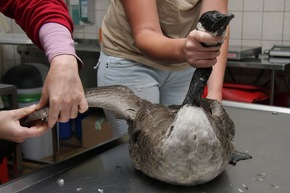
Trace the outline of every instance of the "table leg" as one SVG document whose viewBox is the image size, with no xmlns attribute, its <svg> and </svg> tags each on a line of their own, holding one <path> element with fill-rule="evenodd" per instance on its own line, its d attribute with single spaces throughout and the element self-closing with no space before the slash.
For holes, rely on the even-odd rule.
<svg viewBox="0 0 290 193">
<path fill-rule="evenodd" d="M 275 85 L 275 71 L 273 68 L 271 71 L 271 76 L 270 91 L 270 105 L 273 105 L 274 99 L 274 91 L 275 87 L 274 89 Z"/>
<path fill-rule="evenodd" d="M 54 162 L 58 161 L 59 157 L 58 156 L 58 130 L 56 124 L 52 129 L 52 134 L 53 150 L 53 162 Z"/>
</svg>

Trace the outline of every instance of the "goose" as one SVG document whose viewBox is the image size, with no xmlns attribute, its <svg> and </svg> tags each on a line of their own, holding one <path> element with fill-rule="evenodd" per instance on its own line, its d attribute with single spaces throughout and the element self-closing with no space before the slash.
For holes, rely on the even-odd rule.
<svg viewBox="0 0 290 193">
<path fill-rule="evenodd" d="M 212 180 L 225 170 L 229 163 L 236 164 L 237 161 L 252 158 L 248 154 L 236 151 L 233 144 L 235 129 L 233 122 L 219 101 L 202 97 L 203 92 L 212 70 L 211 66 L 210 68 L 197 68 L 194 73 L 186 96 L 182 104 L 166 106 L 159 104 L 154 104 L 135 95 L 128 87 L 120 85 L 104 86 L 85 90 L 85 96 L 90 107 L 97 107 L 109 110 L 118 118 L 126 120 L 129 126 L 128 131 L 130 137 L 129 142 L 129 153 L 134 167 L 150 177 L 168 183 L 178 185 L 192 186 L 205 183 Z M 225 27 L 233 16 L 215 12 L 207 12 L 200 18 L 210 18 L 216 21 L 212 23 L 218 23 L 218 29 L 223 28 L 222 33 L 225 31 Z M 21 121 L 24 126 L 37 119 L 45 119 L 48 115 L 48 107 L 33 113 Z M 205 43 L 204 46 L 212 46 Z"/>
</svg>

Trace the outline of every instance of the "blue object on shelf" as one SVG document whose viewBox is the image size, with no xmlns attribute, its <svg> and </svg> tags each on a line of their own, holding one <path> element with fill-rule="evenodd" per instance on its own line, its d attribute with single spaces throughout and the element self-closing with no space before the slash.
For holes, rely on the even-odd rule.
<svg viewBox="0 0 290 193">
<path fill-rule="evenodd" d="M 69 121 L 65 123 L 58 122 L 58 128 L 59 136 L 59 140 L 69 139 L 71 136 L 71 122 Z"/>
</svg>

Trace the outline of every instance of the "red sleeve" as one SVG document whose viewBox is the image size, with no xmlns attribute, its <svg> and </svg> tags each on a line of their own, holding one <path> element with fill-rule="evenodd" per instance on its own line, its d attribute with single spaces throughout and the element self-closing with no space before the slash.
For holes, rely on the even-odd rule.
<svg viewBox="0 0 290 193">
<path fill-rule="evenodd" d="M 72 34 L 73 28 L 73 24 L 66 5 L 63 0 L 0 0 L 0 11 L 5 15 L 13 19 L 15 19 L 16 23 L 20 25 L 22 29 L 26 32 L 27 36 L 39 47 L 42 48 L 39 39 L 38 33 L 41 26 L 46 23 L 51 22 L 58 23 L 68 28 Z"/>
</svg>

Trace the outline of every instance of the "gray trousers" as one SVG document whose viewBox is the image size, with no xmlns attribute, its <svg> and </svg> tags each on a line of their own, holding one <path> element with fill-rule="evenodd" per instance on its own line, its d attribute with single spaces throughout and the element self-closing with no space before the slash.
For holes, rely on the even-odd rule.
<svg viewBox="0 0 290 193">
<path fill-rule="evenodd" d="M 188 90 L 192 75 L 195 69 L 191 67 L 189 67 L 181 71 L 165 71 L 153 68 L 134 61 L 116 57 L 108 56 L 101 52 L 97 72 L 97 82 L 98 86 L 117 85 L 124 85 L 131 89 L 136 95 L 153 103 L 158 103 L 166 105 L 178 104 L 182 103 Z M 105 114 L 111 125 L 115 136 L 120 136 L 126 134 L 128 126 L 124 120 L 118 120 L 109 112 L 105 110 Z"/>
</svg>

